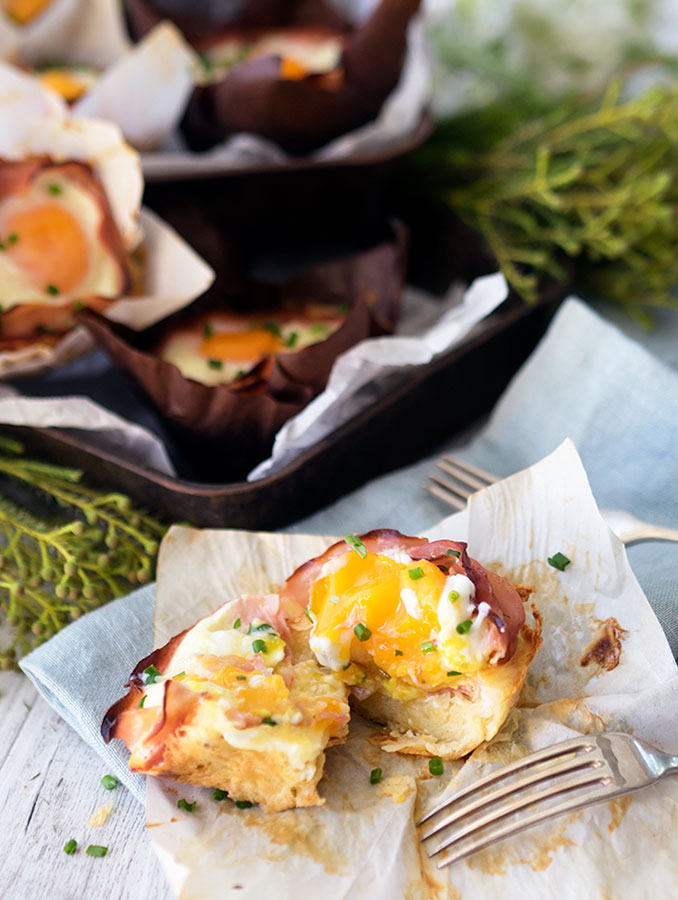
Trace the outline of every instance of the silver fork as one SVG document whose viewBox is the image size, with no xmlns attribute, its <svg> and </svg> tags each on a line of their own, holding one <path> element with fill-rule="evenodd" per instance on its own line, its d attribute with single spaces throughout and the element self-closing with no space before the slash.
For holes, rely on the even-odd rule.
<svg viewBox="0 0 678 900">
<path fill-rule="evenodd" d="M 457 457 L 446 455 L 435 463 L 442 474 L 435 472 L 429 476 L 433 484 L 426 484 L 426 490 L 455 509 L 464 509 L 471 494 L 501 479 Z M 678 541 L 678 529 L 659 526 L 641 520 L 626 511 L 613 509 L 600 509 L 601 514 L 610 528 L 625 545 L 644 540 L 659 540 Z"/>
<path fill-rule="evenodd" d="M 439 841 L 428 850 L 430 858 L 444 853 L 436 866 L 442 868 L 492 844 L 559 815 L 614 798 L 651 785 L 666 775 L 678 772 L 678 757 L 664 753 L 636 738 L 622 732 L 609 732 L 568 740 L 531 754 L 490 774 L 435 806 L 417 824 L 431 823 L 419 839 L 424 843 L 438 835 Z"/>
</svg>

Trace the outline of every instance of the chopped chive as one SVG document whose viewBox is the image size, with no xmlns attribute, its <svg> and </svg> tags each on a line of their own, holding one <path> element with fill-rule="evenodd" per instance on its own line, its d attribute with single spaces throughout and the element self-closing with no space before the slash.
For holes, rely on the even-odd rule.
<svg viewBox="0 0 678 900">
<path fill-rule="evenodd" d="M 262 653 L 266 652 L 266 644 L 264 640 L 258 639 L 252 642 L 252 649 L 254 653 Z"/>
<path fill-rule="evenodd" d="M 354 628 L 354 633 L 358 640 L 362 642 L 369 640 L 372 634 L 371 630 L 361 623 L 358 623 Z"/>
<path fill-rule="evenodd" d="M 382 777 L 382 768 L 374 768 L 370 773 L 369 779 L 371 784 L 377 784 L 381 781 Z"/>
<path fill-rule="evenodd" d="M 53 296 L 57 296 L 60 292 L 58 287 L 52 283 L 48 283 L 45 288 L 45 292 Z"/>
<path fill-rule="evenodd" d="M 243 681 L 247 681 L 247 677 L 243 675 L 238 675 L 237 677 L 236 675 L 236 680 Z"/>
<path fill-rule="evenodd" d="M 339 601 L 340 598 L 336 595 L 332 595 L 328 598 L 328 602 L 333 605 L 336 605 Z"/>
<path fill-rule="evenodd" d="M 47 187 L 48 192 L 52 195 L 56 196 L 60 195 L 63 191 L 62 186 L 56 183 L 50 183 Z"/>
<path fill-rule="evenodd" d="M 321 322 L 312 324 L 310 331 L 312 335 L 316 336 L 325 335 L 328 330 L 328 326 Z"/>
<path fill-rule="evenodd" d="M 233 625 L 234 630 L 235 629 L 237 629 L 240 627 L 241 623 L 241 619 L 239 618 L 237 619 L 236 619 Z"/>
<path fill-rule="evenodd" d="M 428 653 L 435 652 L 437 648 L 435 646 L 432 641 L 429 640 L 421 643 L 421 651 L 424 653 Z"/>
<path fill-rule="evenodd" d="M 174 678 L 179 678 L 186 675 L 186 671 L 182 671 L 171 677 Z"/>
<path fill-rule="evenodd" d="M 85 308 L 85 304 L 84 302 L 79 300 L 80 301 L 75 301 L 72 306 L 72 311 L 74 312 L 78 312 L 84 309 Z"/>
<path fill-rule="evenodd" d="M 207 362 L 208 367 L 212 369 L 219 370 L 223 369 L 223 361 L 216 359 L 209 359 Z"/>
<path fill-rule="evenodd" d="M 439 776 L 443 774 L 444 768 L 442 759 L 439 757 L 434 757 L 429 760 L 429 770 L 431 774 L 435 776 Z"/>
<path fill-rule="evenodd" d="M 177 802 L 177 807 L 186 811 L 190 812 L 194 812 L 198 801 L 189 802 L 184 798 L 180 798 Z"/>
<path fill-rule="evenodd" d="M 275 721 L 269 716 L 262 718 L 262 724 L 265 724 L 271 726 L 276 726 L 278 723 Z"/>
<path fill-rule="evenodd" d="M 107 774 L 101 778 L 101 783 L 106 790 L 111 790 L 116 789 L 119 784 L 119 779 L 115 775 Z"/>
<path fill-rule="evenodd" d="M 408 574 L 411 580 L 416 580 L 420 579 L 425 576 L 423 570 L 421 567 L 417 567 L 412 569 L 408 570 Z"/>
<path fill-rule="evenodd" d="M 445 565 L 439 564 L 435 565 L 439 570 L 445 574 L 449 573 L 448 572 L 448 568 Z"/>
<path fill-rule="evenodd" d="M 0 251 L 4 251 L 6 249 L 5 245 L 1 240 L 0 242 Z"/>
<path fill-rule="evenodd" d="M 247 809 L 252 807 L 253 803 L 249 801 L 245 800 L 239 800 L 234 803 L 238 809 Z"/>
<path fill-rule="evenodd" d="M 396 649 L 395 652 L 395 656 L 403 656 L 403 651 Z"/>
<path fill-rule="evenodd" d="M 265 330 L 269 332 L 276 337 L 281 337 L 280 327 L 274 321 L 270 320 L 263 323 L 261 327 Z"/>
<path fill-rule="evenodd" d="M 453 670 L 447 672 L 447 676 L 450 677 L 454 676 L 458 676 L 462 674 L 461 672 Z"/>
<path fill-rule="evenodd" d="M 304 613 L 311 623 L 313 623 L 313 619 L 311 613 L 311 612 L 307 607 L 305 610 L 304 608 Z"/>
<path fill-rule="evenodd" d="M 242 369 L 238 369 L 234 377 L 235 379 L 239 379 L 240 378 L 246 374 L 246 370 L 241 368 Z"/>
<path fill-rule="evenodd" d="M 203 334 L 205 338 L 211 337 L 214 333 L 214 328 L 209 322 L 205 322 L 203 326 Z"/>
<path fill-rule="evenodd" d="M 104 846 L 98 845 L 90 845 L 87 847 L 86 854 L 95 857 L 103 857 L 108 853 L 108 848 Z"/>
<path fill-rule="evenodd" d="M 48 330 L 45 325 L 40 324 L 34 326 L 34 333 L 38 335 L 42 335 L 47 334 Z"/>
<path fill-rule="evenodd" d="M 140 700 L 137 708 L 143 708 L 147 697 L 144 693 Z"/>
<path fill-rule="evenodd" d="M 157 677 L 163 674 L 152 664 L 142 671 L 147 676 L 146 680 L 146 684 L 152 684 L 156 682 Z"/>
<path fill-rule="evenodd" d="M 344 538 L 345 541 L 357 554 L 362 559 L 366 558 L 367 553 L 367 549 L 362 541 L 356 535 L 349 535 Z"/>
<path fill-rule="evenodd" d="M 263 632 L 268 631 L 274 631 L 273 626 L 267 623 L 263 623 L 259 625 L 254 627 L 250 626 L 251 633 Z"/>
<path fill-rule="evenodd" d="M 77 847 L 77 841 L 74 839 L 70 839 L 64 846 L 64 852 L 69 855 L 72 855 L 75 851 Z"/>
<path fill-rule="evenodd" d="M 448 594 L 448 598 L 451 603 L 455 603 L 456 602 L 460 599 L 460 595 L 458 591 L 454 590 L 451 590 Z"/>
<path fill-rule="evenodd" d="M 571 563 L 571 560 L 562 553 L 558 551 L 554 556 L 546 558 L 549 565 L 563 572 L 567 566 Z"/>
<path fill-rule="evenodd" d="M 460 552 L 456 550 L 452 549 L 447 549 L 445 553 L 445 555 L 452 556 L 459 558 L 460 556 Z"/>
<path fill-rule="evenodd" d="M 285 340 L 284 343 L 286 347 L 292 348 L 296 345 L 298 338 L 298 334 L 296 331 L 292 331 Z"/>
<path fill-rule="evenodd" d="M 228 798 L 228 793 L 221 789 L 216 788 L 213 792 L 213 799 L 218 800 L 216 801 L 221 801 Z"/>
<path fill-rule="evenodd" d="M 469 618 L 463 622 L 459 623 L 456 627 L 457 633 L 461 635 L 468 633 L 473 623 Z"/>
<path fill-rule="evenodd" d="M 14 232 L 12 232 L 7 236 L 6 241 L 9 244 L 14 244 L 18 242 L 19 238 L 19 237 L 18 233 Z"/>
<path fill-rule="evenodd" d="M 351 665 L 351 660 L 349 660 L 346 665 L 342 667 L 342 671 L 346 671 Z"/>
</svg>

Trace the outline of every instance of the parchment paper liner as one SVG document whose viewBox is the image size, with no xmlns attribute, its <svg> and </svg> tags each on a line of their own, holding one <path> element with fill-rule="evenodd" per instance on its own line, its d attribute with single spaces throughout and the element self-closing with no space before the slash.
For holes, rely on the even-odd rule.
<svg viewBox="0 0 678 900">
<path fill-rule="evenodd" d="M 419 0 L 382 0 L 365 22 L 350 30 L 346 35 L 336 85 L 327 89 L 324 76 L 311 75 L 295 81 L 280 79 L 278 62 L 272 57 L 251 60 L 234 67 L 220 82 L 197 88 L 189 104 L 183 124 L 183 130 L 190 146 L 198 151 L 213 147 L 230 134 L 249 133 L 262 135 L 292 154 L 308 153 L 333 139 L 374 119 L 386 98 L 397 84 L 405 55 L 408 24 L 419 8 Z M 261 0 L 249 0 L 233 25 L 240 29 L 246 22 L 275 27 L 298 24 L 331 24 L 327 19 L 337 19 L 333 10 L 329 17 L 326 5 L 310 0 L 287 8 Z M 129 7 L 133 22 L 135 9 L 144 8 L 147 17 L 150 8 L 146 0 L 130 0 Z"/>
<path fill-rule="evenodd" d="M 190 788 L 152 777 L 147 781 L 147 831 L 178 900 L 209 900 L 233 894 L 248 900 L 273 892 L 276 900 L 321 897 L 325 900 L 488 900 L 612 898 L 619 900 L 674 897 L 678 870 L 675 843 L 678 780 L 671 779 L 627 797 L 578 811 L 530 830 L 440 872 L 419 843 L 413 823 L 426 804 L 533 750 L 579 734 L 618 727 L 675 754 L 678 744 L 678 672 L 665 637 L 628 564 L 624 549 L 600 517 L 575 448 L 569 440 L 537 465 L 474 496 L 470 509 L 433 527 L 427 537 L 468 540 L 471 552 L 490 568 L 537 588 L 536 600 L 544 618 L 544 645 L 531 667 L 523 696 L 498 736 L 458 764 L 446 763 L 443 777 L 431 778 L 426 762 L 381 753 L 369 740 L 374 728 L 352 717 L 348 742 L 329 751 L 319 791 L 327 799 L 325 808 L 266 814 L 259 809 L 239 810 L 229 801 L 216 803 L 208 789 Z M 323 551 L 334 539 L 316 536 L 172 528 L 161 547 L 155 613 L 156 648 L 225 600 L 247 592 L 266 593 L 284 580 L 294 567 Z M 625 631 L 617 667 L 581 666 L 582 656 L 607 617 L 615 617 Z M 573 561 L 562 574 L 547 565 L 545 558 L 560 549 Z M 176 809 L 179 795 L 198 802 L 194 813 L 185 815 Z M 383 784 L 369 784 L 370 769 L 383 767 Z"/>
<path fill-rule="evenodd" d="M 177 367 L 159 358 L 151 352 L 172 326 L 181 324 L 193 314 L 190 310 L 137 335 L 123 326 L 113 324 L 89 310 L 82 313 L 81 320 L 98 345 L 106 351 L 115 364 L 137 382 L 162 415 L 185 452 L 196 457 L 206 478 L 209 472 L 220 479 L 241 477 L 269 453 L 275 435 L 282 425 L 323 389 L 335 358 L 363 338 L 391 332 L 396 321 L 405 273 L 405 231 L 398 226 L 391 241 L 387 241 L 370 250 L 338 261 L 312 267 L 277 287 L 249 284 L 243 296 L 255 296 L 271 298 L 349 305 L 350 309 L 341 327 L 325 340 L 295 353 L 282 353 L 274 359 L 269 375 L 262 377 L 264 367 L 257 367 L 250 375 L 233 384 L 208 386 L 184 377 Z"/>
</svg>

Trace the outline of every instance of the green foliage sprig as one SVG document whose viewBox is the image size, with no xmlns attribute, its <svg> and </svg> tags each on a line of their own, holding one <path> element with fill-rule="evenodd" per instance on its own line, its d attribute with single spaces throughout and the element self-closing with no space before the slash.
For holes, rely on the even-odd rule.
<svg viewBox="0 0 678 900">
<path fill-rule="evenodd" d="M 0 668 L 14 668 L 19 657 L 52 636 L 70 621 L 153 578 L 159 542 L 166 529 L 164 525 L 134 507 L 126 495 L 96 490 L 82 483 L 82 473 L 78 470 L 28 459 L 23 454 L 23 447 L 16 441 L 0 436 L 0 477 L 5 483 L 5 491 L 0 485 L 0 621 L 9 626 L 7 642 L 0 652 Z M 11 484 L 22 486 L 36 502 L 24 504 L 10 498 L 8 489 Z M 36 505 L 45 507 L 46 515 L 32 513 Z"/>
<path fill-rule="evenodd" d="M 485 237 L 510 285 L 528 302 L 534 302 L 545 284 L 565 278 L 569 258 L 577 260 L 577 274 L 589 281 L 601 295 L 624 305 L 635 315 L 643 317 L 643 307 L 678 304 L 675 289 L 678 276 L 678 85 L 658 86 L 633 99 L 621 100 L 618 83 L 594 101 L 572 96 L 555 105 L 525 94 L 439 124 L 435 135 L 416 160 L 423 183 Z"/>
</svg>

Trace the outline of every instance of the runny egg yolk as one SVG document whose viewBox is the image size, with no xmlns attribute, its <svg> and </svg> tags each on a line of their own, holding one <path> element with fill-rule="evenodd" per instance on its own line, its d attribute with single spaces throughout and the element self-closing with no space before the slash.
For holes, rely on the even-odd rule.
<svg viewBox="0 0 678 900">
<path fill-rule="evenodd" d="M 52 0 L 4 0 L 4 9 L 6 14 L 16 22 L 23 25 L 33 20 L 49 6 Z"/>
<path fill-rule="evenodd" d="M 335 670 L 345 667 L 349 660 L 368 666 L 370 661 L 390 677 L 402 679 L 412 684 L 431 686 L 450 683 L 450 675 L 475 671 L 484 664 L 480 628 L 475 628 L 471 617 L 475 611 L 471 603 L 474 587 L 464 574 L 454 574 L 451 578 L 426 559 L 403 563 L 383 554 L 367 552 L 363 559 L 356 552 L 348 552 L 345 556 L 331 560 L 312 587 L 310 610 L 313 623 L 311 647 L 322 662 Z M 454 578 L 463 591 L 449 589 Z"/>
<path fill-rule="evenodd" d="M 38 76 L 42 84 L 59 94 L 64 99 L 68 102 L 73 102 L 78 99 L 87 91 L 89 86 L 86 80 L 74 74 L 62 69 L 52 68 L 39 73 Z"/>
<path fill-rule="evenodd" d="M 264 329 L 253 329 L 248 331 L 223 332 L 215 333 L 203 340 L 200 349 L 201 355 L 209 359 L 215 359 L 225 361 L 235 361 L 254 364 L 263 356 L 277 353 L 282 346 L 282 340 L 270 330 Z"/>
<path fill-rule="evenodd" d="M 67 293 L 75 289 L 86 276 L 89 268 L 89 251 L 87 241 L 78 223 L 64 207 L 55 203 L 46 202 L 15 211 L 4 224 L 8 234 L 17 236 L 16 240 L 8 243 L 5 251 L 15 265 L 26 273 L 37 290 L 53 294 Z"/>
</svg>

